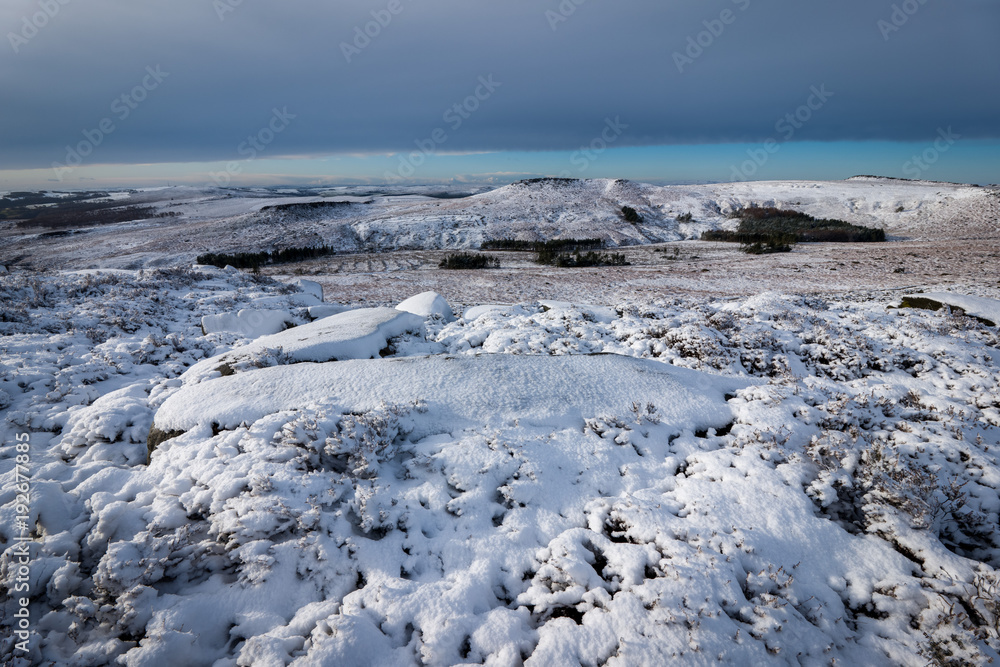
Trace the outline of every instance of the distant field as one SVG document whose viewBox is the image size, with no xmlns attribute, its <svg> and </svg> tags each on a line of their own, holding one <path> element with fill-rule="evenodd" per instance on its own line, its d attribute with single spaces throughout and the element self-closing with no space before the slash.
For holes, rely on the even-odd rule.
<svg viewBox="0 0 1000 667">
<path fill-rule="evenodd" d="M 821 293 L 874 289 L 903 289 L 917 285 L 979 284 L 986 286 L 1000 286 L 994 267 L 1000 262 L 1000 239 L 974 244 L 951 242 L 901 242 L 881 244 L 823 243 L 797 245 L 792 252 L 775 255 L 752 256 L 741 253 L 736 245 L 727 243 L 685 242 L 620 249 L 631 266 L 591 268 L 556 268 L 536 265 L 531 254 L 520 252 L 492 252 L 503 268 L 472 272 L 442 270 L 437 267 L 450 253 L 443 251 L 410 251 L 376 254 L 349 254 L 266 268 L 265 273 L 277 276 L 302 276 L 323 283 L 329 301 L 344 302 L 394 303 L 404 295 L 432 289 L 446 295 L 450 301 L 470 305 L 489 302 L 518 303 L 548 298 L 595 303 L 615 303 L 628 298 L 654 298 L 679 294 L 745 295 L 774 290 Z"/>
</svg>

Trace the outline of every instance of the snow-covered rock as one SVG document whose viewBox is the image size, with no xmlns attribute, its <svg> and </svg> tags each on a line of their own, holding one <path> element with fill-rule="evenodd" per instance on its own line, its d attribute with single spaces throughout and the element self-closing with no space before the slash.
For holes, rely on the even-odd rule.
<svg viewBox="0 0 1000 667">
<path fill-rule="evenodd" d="M 1000 324 L 1000 301 L 993 299 L 949 292 L 926 292 L 928 293 L 910 294 L 903 296 L 903 301 L 918 304 L 922 301 L 927 303 L 933 308 L 943 305 L 960 310 L 967 315 L 985 320 L 991 325 Z"/>
<path fill-rule="evenodd" d="M 234 332 L 250 338 L 255 338 L 283 331 L 288 325 L 293 324 L 293 319 L 289 312 L 283 310 L 265 309 L 242 309 L 236 312 L 208 315 L 202 318 L 202 329 L 205 334 L 224 332 Z"/>
<path fill-rule="evenodd" d="M 307 292 L 297 292 L 292 294 L 282 295 L 277 295 L 255 299 L 253 303 L 254 307 L 261 309 L 267 309 L 282 305 L 289 305 L 297 307 L 312 307 L 317 305 L 321 305 L 321 299 L 317 298 L 314 294 Z"/>
<path fill-rule="evenodd" d="M 464 310 L 463 315 L 463 319 L 471 322 L 484 315 L 490 314 L 497 315 L 525 315 L 530 312 L 522 306 L 518 305 L 481 305 L 479 306 L 472 306 Z"/>
<path fill-rule="evenodd" d="M 225 367 L 227 373 L 250 368 L 304 362 L 319 362 L 378 357 L 392 339 L 407 333 L 419 336 L 423 335 L 425 321 L 418 316 L 390 308 L 353 309 L 274 334 L 260 337 L 247 344 L 194 365 L 182 378 L 187 383 L 199 382 L 210 376 L 221 367 Z"/>
<path fill-rule="evenodd" d="M 307 311 L 311 320 L 317 320 L 341 313 L 351 309 L 352 307 L 335 304 L 322 304 L 308 307 Z"/>
<path fill-rule="evenodd" d="M 311 403 L 324 402 L 346 412 L 365 413 L 384 403 L 398 405 L 427 404 L 428 414 L 424 419 L 430 432 L 449 432 L 463 425 L 501 425 L 516 422 L 552 425 L 581 424 L 584 418 L 625 414 L 635 405 L 653 405 L 663 421 L 680 430 L 724 426 L 732 420 L 723 395 L 749 384 L 747 380 L 722 377 L 624 356 L 610 355 L 543 357 L 484 355 L 475 357 L 438 356 L 348 361 L 263 368 L 187 386 L 166 400 L 155 416 L 156 429 L 166 432 L 187 431 L 200 424 L 216 424 L 226 429 L 254 421 L 264 416 Z"/>
<path fill-rule="evenodd" d="M 291 283 L 299 288 L 302 292 L 313 295 L 322 303 L 324 297 L 322 285 L 314 281 L 302 279 L 297 279 Z"/>
<path fill-rule="evenodd" d="M 397 309 L 415 314 L 425 318 L 432 317 L 438 317 L 446 321 L 454 320 L 454 316 L 451 308 L 447 301 L 439 294 L 432 291 L 428 291 L 409 298 L 405 300 L 396 306 Z"/>
</svg>

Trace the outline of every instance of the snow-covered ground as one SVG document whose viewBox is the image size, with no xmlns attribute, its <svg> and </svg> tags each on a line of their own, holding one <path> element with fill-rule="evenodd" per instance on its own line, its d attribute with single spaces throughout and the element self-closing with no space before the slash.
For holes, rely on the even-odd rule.
<svg viewBox="0 0 1000 667">
<path fill-rule="evenodd" d="M 904 292 L 882 290 L 875 273 L 866 290 L 784 295 L 780 276 L 761 295 L 625 296 L 586 306 L 591 290 L 506 304 L 451 302 L 454 319 L 427 293 L 401 309 L 359 307 L 316 320 L 316 292 L 231 270 L 152 269 L 114 272 L 32 273 L 16 267 L 0 277 L 0 519 L 3 655 L 13 665 L 370 665 L 983 664 L 1000 656 L 1000 333 L 953 310 L 898 309 Z M 260 329 L 218 330 L 202 322 L 239 323 L 241 310 L 297 326 L 250 340 Z M 669 217 L 698 202 L 630 185 L 608 199 L 645 196 Z M 934 289 L 977 298 L 977 312 L 994 312 L 1000 300 L 993 281 Z M 26 655 L 15 650 L 20 585 L 26 577 L 31 634 Z M 794 196 L 808 213 L 831 215 L 836 197 L 805 186 Z M 917 186 L 853 180 L 842 189 L 883 188 L 886 202 L 906 201 L 887 190 Z M 976 200 L 964 190 L 935 184 L 952 202 Z M 19 567 L 20 537 L 30 541 L 27 575 Z M 18 498 L 17 476 L 29 478 L 30 499 Z M 27 434 L 31 450 L 17 459 L 18 434 Z M 417 294 L 396 288 L 386 307 Z M 869 197 L 857 215 L 876 215 Z M 757 187 L 792 192 L 794 184 Z"/>
</svg>

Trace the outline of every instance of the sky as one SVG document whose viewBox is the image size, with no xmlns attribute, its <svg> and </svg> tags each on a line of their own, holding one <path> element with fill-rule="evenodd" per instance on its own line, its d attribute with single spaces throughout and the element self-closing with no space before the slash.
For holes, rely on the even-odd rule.
<svg viewBox="0 0 1000 667">
<path fill-rule="evenodd" d="M 779 179 L 837 179 L 862 174 L 982 183 L 1000 183 L 1000 4 L 995 0 L 683 0 L 363 0 L 352 2 L 229 0 L 5 0 L 0 7 L 0 189 L 123 187 L 177 183 L 229 185 L 318 185 L 368 183 L 503 183 L 529 176 L 620 177 L 653 183 Z"/>
</svg>

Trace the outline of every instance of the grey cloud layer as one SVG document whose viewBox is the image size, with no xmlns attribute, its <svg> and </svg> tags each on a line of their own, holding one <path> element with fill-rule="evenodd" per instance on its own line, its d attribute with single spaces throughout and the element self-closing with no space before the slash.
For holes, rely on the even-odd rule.
<svg viewBox="0 0 1000 667">
<path fill-rule="evenodd" d="M 269 156 L 346 152 L 415 150 L 414 142 L 441 125 L 446 113 L 475 93 L 479 77 L 492 75 L 501 85 L 448 140 L 447 150 L 522 150 L 573 149 L 591 140 L 611 115 L 626 118 L 630 127 L 618 145 L 752 141 L 774 136 L 776 122 L 807 100 L 811 86 L 826 85 L 836 96 L 795 136 L 796 140 L 878 139 L 923 140 L 942 126 L 954 126 L 965 138 L 998 137 L 1000 128 L 1000 4 L 986 0 L 857 0 L 766 3 L 762 0 L 695 2 L 576 0 L 386 0 L 344 3 L 309 0 L 264 3 L 260 0 L 154 0 L 140 3 L 106 0 L 16 0 L 0 8 L 0 86 L 4 100 L 0 114 L 0 168 L 47 167 L 107 118 L 116 126 L 95 150 L 93 162 L 140 162 L 236 159 L 238 145 L 266 124 L 275 107 L 288 109 L 297 118 L 269 149 Z M 170 74 L 122 119 L 121 99 L 142 84 L 149 66 Z M 27 41 L 22 33 L 43 6 L 58 8 Z"/>
</svg>

